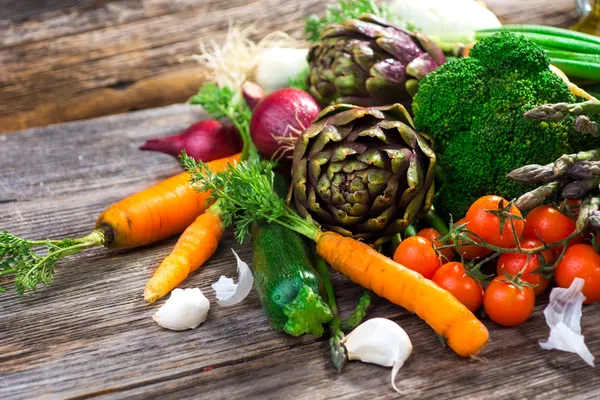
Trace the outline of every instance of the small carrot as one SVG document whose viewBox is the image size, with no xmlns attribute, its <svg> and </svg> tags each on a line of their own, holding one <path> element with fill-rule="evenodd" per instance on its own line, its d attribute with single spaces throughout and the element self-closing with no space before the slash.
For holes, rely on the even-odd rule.
<svg viewBox="0 0 600 400">
<path fill-rule="evenodd" d="M 449 346 L 458 354 L 462 356 L 476 355 L 488 342 L 489 334 L 485 326 L 461 303 L 449 292 L 424 277 L 420 274 L 405 267 L 382 255 L 365 243 L 331 232 L 320 233 L 316 234 L 317 252 L 323 258 L 336 270 L 358 284 L 373 291 L 380 296 L 415 313 L 424 320 L 440 335 L 447 338 Z"/>
<path fill-rule="evenodd" d="M 196 270 L 214 254 L 222 237 L 224 230 L 217 208 L 214 204 L 203 214 L 202 214 L 183 232 L 172 251 L 162 262 L 146 286 L 144 293 L 144 298 L 147 302 L 152 303 L 168 294 L 192 272 Z"/>
<path fill-rule="evenodd" d="M 190 181 L 190 172 L 184 172 L 118 202 L 110 206 L 101 214 L 96 223 L 96 229 L 85 237 L 73 239 L 29 241 L 15 236 L 7 232 L 0 232 L 0 276 L 14 275 L 18 292 L 22 293 L 28 289 L 33 289 L 40 283 L 47 284 L 51 282 L 55 265 L 59 259 L 79 252 L 89 248 L 101 246 L 124 249 L 147 245 L 161 240 L 183 231 L 201 214 L 205 211 L 209 193 L 196 190 Z M 215 172 L 223 170 L 230 164 L 240 159 L 240 153 L 232 156 L 212 161 L 206 165 Z M 46 246 L 46 253 L 41 255 L 33 249 Z"/>
<path fill-rule="evenodd" d="M 317 245 L 317 253 L 335 269 L 357 283 L 396 304 L 414 312 L 426 322 L 439 334 L 446 338 L 450 347 L 460 356 L 470 356 L 478 354 L 488 341 L 489 335 L 485 326 L 461 303 L 449 292 L 421 275 L 382 255 L 365 243 L 343 236 L 334 232 L 324 232 L 311 221 L 301 217 L 290 208 L 274 193 L 273 184 L 274 178 L 273 165 L 265 165 L 256 160 L 251 160 L 215 174 L 202 163 L 197 163 L 189 157 L 182 157 L 182 164 L 193 174 L 196 181 L 202 181 L 202 190 L 211 190 L 218 199 L 221 209 L 224 210 L 223 221 L 236 219 L 236 237 L 243 238 L 249 234 L 249 225 L 253 222 L 263 222 L 276 223 L 303 235 L 315 241 Z"/>
</svg>

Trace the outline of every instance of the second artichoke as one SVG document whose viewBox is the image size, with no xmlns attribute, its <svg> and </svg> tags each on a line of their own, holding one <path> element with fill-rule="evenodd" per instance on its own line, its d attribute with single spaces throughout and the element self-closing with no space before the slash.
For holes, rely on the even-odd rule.
<svg viewBox="0 0 600 400">
<path fill-rule="evenodd" d="M 436 158 L 428 138 L 416 132 L 411 119 L 405 108 L 399 104 L 381 107 L 362 107 L 344 104 L 338 104 L 324 109 L 316 120 L 299 139 L 296 145 L 293 159 L 292 174 L 294 203 L 299 213 L 305 217 L 310 216 L 326 229 L 372 243 L 379 243 L 395 233 L 402 232 L 411 221 L 422 216 L 429 210 L 434 194 L 434 178 Z"/>
<path fill-rule="evenodd" d="M 321 42 L 311 48 L 308 57 L 310 67 L 308 79 L 309 92 L 322 104 L 329 104 L 333 102 L 354 104 L 367 106 L 409 102 L 417 90 L 419 81 L 446 61 L 444 54 L 436 44 L 420 32 L 410 32 L 374 15 L 366 14 L 359 19 L 347 20 L 341 25 L 328 25 L 321 34 Z"/>
</svg>

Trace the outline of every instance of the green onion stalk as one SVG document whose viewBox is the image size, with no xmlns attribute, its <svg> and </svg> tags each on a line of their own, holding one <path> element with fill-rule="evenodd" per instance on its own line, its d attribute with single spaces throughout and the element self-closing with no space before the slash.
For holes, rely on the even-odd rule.
<svg viewBox="0 0 600 400">
<path fill-rule="evenodd" d="M 549 58 L 551 64 L 562 70 L 570 79 L 583 80 L 589 82 L 600 82 L 600 37 L 555 27 L 536 25 L 516 25 L 506 25 L 496 28 L 480 30 L 458 35 L 433 35 L 429 37 L 446 53 L 457 57 L 465 55 L 465 50 L 469 44 L 498 33 L 507 31 L 520 34 L 543 48 Z"/>
</svg>

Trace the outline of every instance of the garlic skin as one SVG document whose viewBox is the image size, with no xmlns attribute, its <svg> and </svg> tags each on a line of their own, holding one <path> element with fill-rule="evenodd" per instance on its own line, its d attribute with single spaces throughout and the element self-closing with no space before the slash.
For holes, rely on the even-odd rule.
<svg viewBox="0 0 600 400">
<path fill-rule="evenodd" d="M 308 54 L 308 49 L 289 48 L 266 48 L 259 54 L 254 71 L 254 79 L 257 84 L 262 87 L 265 92 L 268 93 L 281 88 L 289 87 L 289 79 L 298 75 L 304 70 L 308 68 L 307 56 Z"/>
<path fill-rule="evenodd" d="M 393 367 L 391 374 L 391 380 L 393 388 L 400 393 L 395 384 L 395 378 L 399 369 L 401 368 L 412 352 L 412 344 L 407 334 L 399 325 L 392 321 L 384 318 L 374 318 L 364 322 L 356 328 L 347 336 L 341 342 L 347 350 L 348 360 L 358 360 L 387 367 Z"/>
<path fill-rule="evenodd" d="M 550 335 L 546 342 L 539 341 L 540 346 L 544 349 L 548 350 L 555 349 L 578 354 L 589 366 L 594 367 L 594 357 L 584 342 L 584 337 L 581 333 L 581 329 L 580 320 L 582 316 L 582 305 L 586 298 L 582 293 L 582 291 L 585 281 L 580 278 L 575 278 L 569 288 L 553 288 L 550 294 L 550 301 L 544 312 L 545 319 L 550 328 Z"/>
<path fill-rule="evenodd" d="M 189 289 L 181 289 L 177 288 L 172 291 L 168 300 L 159 309 L 153 317 L 153 318 L 161 327 L 176 331 L 186 330 L 195 328 L 205 321 L 210 307 L 210 303 L 199 288 Z"/>
<path fill-rule="evenodd" d="M 233 279 L 222 275 L 217 282 L 213 283 L 211 286 L 214 290 L 220 306 L 231 306 L 239 303 L 247 297 L 251 291 L 253 286 L 253 275 L 247 263 L 241 260 L 235 251 L 231 249 L 237 261 L 238 279 L 238 284 L 234 283 Z"/>
</svg>

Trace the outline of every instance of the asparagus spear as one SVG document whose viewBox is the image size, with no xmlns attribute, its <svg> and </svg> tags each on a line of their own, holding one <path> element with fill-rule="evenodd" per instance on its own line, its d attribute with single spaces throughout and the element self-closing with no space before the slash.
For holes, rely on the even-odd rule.
<svg viewBox="0 0 600 400">
<path fill-rule="evenodd" d="M 550 182 L 520 196 L 515 203 L 515 206 L 521 210 L 527 210 L 533 208 L 538 205 L 542 203 L 549 198 L 558 191 L 561 187 L 563 183 L 557 182 Z"/>
<path fill-rule="evenodd" d="M 600 125 L 596 122 L 592 121 L 589 117 L 583 115 L 578 117 L 575 121 L 575 130 L 581 133 L 590 134 L 595 137 L 600 136 Z"/>
<path fill-rule="evenodd" d="M 567 174 L 569 178 L 576 179 L 589 179 L 595 177 L 600 176 L 600 161 L 582 161 L 575 164 L 567 170 Z"/>
<path fill-rule="evenodd" d="M 507 175 L 508 178 L 515 181 L 527 184 L 533 184 L 551 182 L 559 178 L 553 171 L 554 163 L 550 164 L 544 165 L 533 164 L 524 166 L 514 170 Z"/>
<path fill-rule="evenodd" d="M 548 104 L 536 107 L 524 113 L 525 117 L 542 121 L 559 121 L 565 119 L 570 115 L 593 114 L 600 114 L 600 101 L 592 100 L 583 102 L 570 104 L 566 103 Z"/>
<path fill-rule="evenodd" d="M 564 188 L 562 192 L 562 196 L 566 199 L 571 200 L 578 200 L 583 198 L 589 193 L 596 188 L 597 188 L 600 183 L 600 177 L 594 177 L 594 178 L 583 180 L 579 180 L 568 183 Z"/>
<path fill-rule="evenodd" d="M 554 173 L 557 175 L 563 175 L 566 173 L 567 169 L 575 165 L 575 163 L 583 161 L 600 161 L 600 149 L 595 149 L 588 151 L 584 152 L 580 152 L 576 154 L 564 155 L 555 161 L 554 166 Z"/>
<path fill-rule="evenodd" d="M 315 253 L 315 268 L 321 277 L 327 294 L 329 307 L 334 317 L 329 323 L 330 337 L 330 347 L 333 365 L 340 373 L 347 360 L 347 354 L 345 349 L 341 342 L 344 337 L 344 335 L 341 329 L 341 324 L 336 300 L 328 266 L 324 259 Z"/>
</svg>

